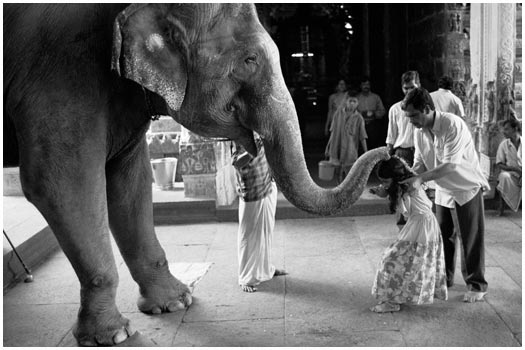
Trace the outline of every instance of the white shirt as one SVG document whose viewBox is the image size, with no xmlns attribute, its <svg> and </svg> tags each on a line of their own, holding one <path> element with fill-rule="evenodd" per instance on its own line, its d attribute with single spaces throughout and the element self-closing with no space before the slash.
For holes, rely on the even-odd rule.
<svg viewBox="0 0 525 350">
<path fill-rule="evenodd" d="M 434 124 L 432 128 L 434 139 L 428 130 L 416 128 L 414 139 L 415 145 L 414 168 L 423 164 L 427 170 L 431 170 L 440 165 L 446 163 L 456 164 L 456 172 L 434 180 L 436 184 L 436 204 L 453 209 L 456 201 L 459 205 L 464 205 L 476 195 L 480 189 L 488 190 L 490 187 L 481 169 L 477 152 L 470 132 L 465 122 L 456 115 L 436 111 Z"/>
<path fill-rule="evenodd" d="M 522 149 L 521 136 L 518 136 L 519 141 L 519 145 L 517 151 L 514 145 L 510 139 L 506 139 L 502 141 L 498 147 L 496 158 L 496 164 L 501 163 L 508 166 L 521 167 L 522 165 Z"/>
<path fill-rule="evenodd" d="M 414 133 L 415 127 L 410 123 L 409 118 L 405 117 L 405 112 L 401 108 L 402 101 L 401 101 L 391 106 L 388 116 L 389 120 L 386 142 L 388 144 L 392 144 L 394 148 L 407 148 L 414 147 Z"/>
<path fill-rule="evenodd" d="M 465 114 L 463 105 L 461 100 L 449 90 L 440 88 L 439 89 L 431 93 L 430 94 L 435 106 L 436 110 L 449 113 L 465 118 Z"/>
</svg>

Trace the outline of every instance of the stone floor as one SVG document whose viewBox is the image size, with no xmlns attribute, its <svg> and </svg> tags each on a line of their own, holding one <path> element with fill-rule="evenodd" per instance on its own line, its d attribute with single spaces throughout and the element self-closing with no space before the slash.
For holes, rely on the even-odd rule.
<svg viewBox="0 0 525 350">
<path fill-rule="evenodd" d="M 489 285 L 489 292 L 484 301 L 473 304 L 462 303 L 464 284 L 458 267 L 455 286 L 449 290 L 449 299 L 425 306 L 404 306 L 400 313 L 374 314 L 367 309 L 375 303 L 370 293 L 374 272 L 382 251 L 394 240 L 397 232 L 392 215 L 385 215 L 277 220 L 275 231 L 273 255 L 276 266 L 285 268 L 290 275 L 276 278 L 261 285 L 255 294 L 242 293 L 236 283 L 236 222 L 219 222 L 157 226 L 156 231 L 170 262 L 212 262 L 212 267 L 195 288 L 193 303 L 187 310 L 156 316 L 141 314 L 135 306 L 138 289 L 115 248 L 120 277 L 117 300 L 120 311 L 132 321 L 133 326 L 159 346 L 456 346 L 494 346 L 518 347 L 522 345 L 522 213 L 508 213 L 503 217 L 497 217 L 494 210 L 486 210 L 486 275 Z M 4 292 L 3 309 L 3 346 L 76 346 L 71 331 L 79 305 L 79 284 L 69 263 L 62 252 L 58 252 L 33 271 L 34 283 L 20 283 Z"/>
</svg>

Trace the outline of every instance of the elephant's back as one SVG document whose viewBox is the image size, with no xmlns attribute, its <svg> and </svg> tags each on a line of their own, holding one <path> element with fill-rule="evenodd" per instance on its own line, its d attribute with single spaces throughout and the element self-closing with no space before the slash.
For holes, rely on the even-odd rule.
<svg viewBox="0 0 525 350">
<path fill-rule="evenodd" d="M 32 62 L 37 56 L 43 65 L 55 63 L 55 61 L 74 64 L 68 58 L 82 57 L 82 54 L 93 56 L 107 51 L 111 52 L 111 46 L 113 22 L 116 16 L 125 6 L 121 4 L 5 4 L 4 9 L 4 57 L 16 62 L 25 61 Z"/>
<path fill-rule="evenodd" d="M 10 112 L 26 95 L 33 96 L 54 91 L 58 94 L 62 91 L 69 92 L 74 91 L 88 93 L 99 90 L 101 83 L 110 77 L 112 37 L 114 19 L 121 10 L 127 6 L 123 4 L 77 4 L 73 3 L 39 4 L 3 4 L 4 30 L 3 34 L 4 80 L 4 105 Z M 10 113 L 17 119 L 16 113 Z"/>
</svg>

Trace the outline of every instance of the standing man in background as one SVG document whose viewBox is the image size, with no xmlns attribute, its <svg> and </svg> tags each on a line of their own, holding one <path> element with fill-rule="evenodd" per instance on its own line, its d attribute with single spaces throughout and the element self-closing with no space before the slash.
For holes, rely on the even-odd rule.
<svg viewBox="0 0 525 350">
<path fill-rule="evenodd" d="M 365 121 L 365 126 L 368 137 L 368 148 L 371 149 L 376 148 L 382 145 L 380 138 L 381 138 L 381 133 L 383 129 L 382 124 L 382 120 L 386 112 L 381 99 L 377 94 L 371 92 L 371 86 L 369 77 L 364 76 L 360 82 L 360 92 L 357 97 L 358 99 L 358 110 L 364 119 Z"/>
<path fill-rule="evenodd" d="M 462 102 L 460 98 L 453 94 L 451 90 L 453 87 L 453 79 L 448 76 L 442 76 L 438 82 L 438 90 L 430 93 L 430 95 L 434 103 L 436 110 L 453 114 L 459 116 L 463 119 L 465 119 L 465 113 L 464 108 Z"/>
<path fill-rule="evenodd" d="M 410 167 L 412 167 L 414 158 L 414 127 L 405 116 L 405 112 L 402 110 L 401 105 L 403 101 L 399 101 L 390 107 L 388 117 L 388 125 L 386 143 L 390 155 L 395 155 L 405 160 Z M 402 89 L 404 96 L 411 90 L 420 86 L 420 79 L 417 71 L 407 71 L 401 76 Z M 406 221 L 403 214 L 398 214 L 397 223 L 399 226 L 404 225 Z"/>
<path fill-rule="evenodd" d="M 411 166 L 413 165 L 414 153 L 414 127 L 405 116 L 405 113 L 401 107 L 403 101 L 400 101 L 391 106 L 388 117 L 389 119 L 386 142 L 387 147 L 390 155 L 394 154 L 403 159 Z M 404 93 L 405 97 L 407 93 L 413 89 L 420 87 L 420 81 L 418 71 L 408 71 L 403 73 L 401 79 L 403 95 Z"/>
</svg>

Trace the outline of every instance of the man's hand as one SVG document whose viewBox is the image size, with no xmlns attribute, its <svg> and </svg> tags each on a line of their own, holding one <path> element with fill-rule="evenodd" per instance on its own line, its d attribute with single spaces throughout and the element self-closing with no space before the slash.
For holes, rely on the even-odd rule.
<svg viewBox="0 0 525 350">
<path fill-rule="evenodd" d="M 411 189 L 415 190 L 419 189 L 422 185 L 423 182 L 420 176 L 413 176 L 413 177 L 403 180 L 398 183 L 403 184 L 407 184 L 409 187 L 409 191 L 411 191 Z"/>
</svg>

